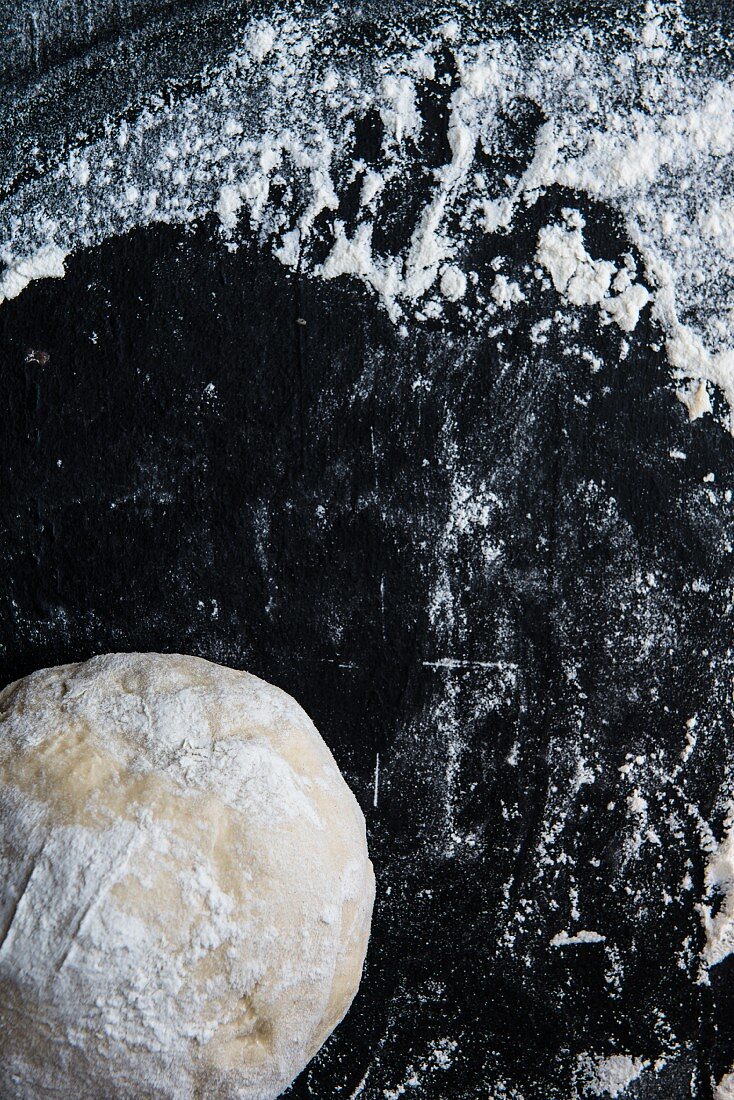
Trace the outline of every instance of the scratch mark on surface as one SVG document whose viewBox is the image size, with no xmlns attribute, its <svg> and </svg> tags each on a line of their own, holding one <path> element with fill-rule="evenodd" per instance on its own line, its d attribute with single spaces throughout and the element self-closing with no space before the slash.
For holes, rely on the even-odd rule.
<svg viewBox="0 0 734 1100">
<path fill-rule="evenodd" d="M 354 1100 L 362 1094 L 365 1088 L 372 1067 L 370 1065 L 363 1077 L 349 1097 L 348 1100 Z"/>
<path fill-rule="evenodd" d="M 517 670 L 517 665 L 513 663 L 502 661 L 489 661 L 469 660 L 445 657 L 433 661 L 425 660 L 421 662 L 423 667 L 452 669 L 457 668 L 479 668 L 499 670 Z"/>
<path fill-rule="evenodd" d="M 124 871 L 129 856 L 138 841 L 137 833 L 134 829 L 123 848 L 117 852 L 106 875 L 98 882 L 92 895 L 79 913 L 72 929 L 68 935 L 68 939 L 59 956 L 56 968 L 58 973 L 64 968 L 90 915 L 107 894 L 109 886 L 117 880 Z"/>
<path fill-rule="evenodd" d="M 378 805 L 379 783 L 379 752 L 376 756 L 376 761 L 374 777 L 374 782 L 373 805 L 376 809 Z"/>
<path fill-rule="evenodd" d="M 348 1098 L 348 1100 L 356 1100 L 364 1091 L 368 1080 L 375 1065 L 380 1065 L 380 1054 L 388 1038 L 389 1032 L 389 1027 L 378 1041 L 370 1062 L 363 1076 L 353 1091 Z"/>
<path fill-rule="evenodd" d="M 5 926 L 0 935 L 0 953 L 7 940 L 16 917 L 21 902 L 29 886 L 43 849 L 43 846 L 33 861 L 29 871 L 25 876 L 21 883 L 19 892 L 11 904 L 9 914 Z"/>
</svg>

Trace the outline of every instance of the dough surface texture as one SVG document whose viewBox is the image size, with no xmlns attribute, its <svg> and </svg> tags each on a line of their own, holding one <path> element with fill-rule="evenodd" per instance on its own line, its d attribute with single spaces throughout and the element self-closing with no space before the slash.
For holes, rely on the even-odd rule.
<svg viewBox="0 0 734 1100">
<path fill-rule="evenodd" d="M 300 1071 L 343 1017 L 358 989 L 369 933 L 375 886 L 362 812 L 311 720 L 290 696 L 251 675 L 184 655 L 115 654 L 35 673 L 0 692 L 0 1097 L 28 1100 L 51 1096 L 93 1100 L 272 1100 Z"/>
</svg>

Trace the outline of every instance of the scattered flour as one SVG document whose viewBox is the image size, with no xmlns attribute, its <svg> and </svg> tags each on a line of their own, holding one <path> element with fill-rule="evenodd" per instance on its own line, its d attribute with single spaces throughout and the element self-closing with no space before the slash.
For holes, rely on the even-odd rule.
<svg viewBox="0 0 734 1100">
<path fill-rule="evenodd" d="M 646 1060 L 625 1055 L 614 1055 L 607 1058 L 593 1055 L 584 1055 L 579 1060 L 580 1080 L 582 1084 L 581 1096 L 618 1098 L 623 1096 L 627 1087 L 639 1078 L 649 1064 Z"/>
<path fill-rule="evenodd" d="M 457 267 L 449 266 L 444 269 L 441 279 L 440 285 L 441 293 L 450 301 L 456 301 L 464 296 L 466 292 L 466 277 Z"/>
<path fill-rule="evenodd" d="M 110 117 L 102 137 L 83 141 L 27 181 L 5 189 L 0 200 L 1 299 L 15 297 L 32 279 L 62 276 L 67 255 L 137 226 L 166 223 L 187 225 L 214 214 L 225 247 L 234 249 L 245 234 L 255 234 L 283 265 L 319 280 L 355 278 L 376 294 L 396 324 L 427 317 L 495 315 L 504 321 L 542 284 L 563 313 L 592 309 L 599 323 L 633 334 L 646 308 L 661 331 L 679 397 L 692 419 L 713 414 L 715 389 L 734 407 L 734 80 L 713 60 L 696 53 L 677 4 L 639 5 L 640 17 L 626 42 L 590 28 L 555 40 L 519 41 L 468 32 L 456 23 L 369 58 L 326 54 L 320 47 L 330 30 L 326 21 L 297 21 L 282 11 L 245 28 L 223 63 L 207 72 L 201 89 L 177 100 L 133 103 L 126 122 Z M 473 485 L 457 461 L 447 463 L 452 479 L 451 510 L 437 548 L 438 562 L 448 563 L 468 533 L 489 566 L 504 553 L 496 521 L 503 504 L 490 485 Z M 435 720 L 445 740 L 445 855 L 472 848 L 473 836 L 460 828 L 453 803 L 465 742 L 457 680 L 463 661 L 439 655 L 433 665 L 446 684 Z M 710 837 L 703 962 L 712 967 L 734 951 L 734 838 L 728 831 L 719 845 Z M 478 275 L 472 268 L 472 245 L 489 237 L 503 239 L 556 188 L 567 189 L 561 214 L 544 216 L 525 266 Z M 457 74 L 447 102 L 447 161 L 425 172 L 420 146 L 424 127 L 419 94 L 446 50 Z M 580 1095 L 620 1097 L 649 1064 L 640 1057 L 588 1055 L 579 1062 Z M 396 193 L 411 171 L 431 181 L 402 247 L 388 248 L 379 232 Z M 507 119 L 527 102 L 537 106 L 540 120 L 528 146 L 526 163 L 511 172 L 493 170 L 507 143 Z M 432 586 L 431 618 L 442 641 L 450 641 L 462 609 L 447 564 Z M 632 828 L 625 852 L 630 861 L 655 840 L 647 794 L 631 779 L 625 805 Z M 550 937 L 554 949 L 604 943 L 609 989 L 622 988 L 620 952 L 599 933 L 583 930 Z M 618 255 L 598 255 L 590 206 L 596 201 L 615 214 L 622 228 Z M 372 111 L 384 129 L 375 163 L 366 164 L 354 128 Z M 513 665 L 498 663 L 480 670 L 497 697 L 511 693 L 517 677 Z M 404 1095 L 424 1073 L 447 1068 L 450 1051 L 416 1065 L 390 1095 Z M 563 828 L 563 815 L 551 798 L 548 813 L 558 815 L 537 846 L 542 867 Z M 532 342 L 543 344 L 559 313 L 533 326 Z M 731 1073 L 718 1084 L 717 1100 L 734 1096 Z M 572 779 L 577 788 L 594 780 L 582 774 Z M 357 195 L 351 216 L 344 197 Z"/>
<path fill-rule="evenodd" d="M 565 930 L 554 935 L 550 942 L 552 947 L 562 947 L 586 944 L 595 944 L 605 942 L 606 937 L 598 932 L 582 930 L 574 934 L 570 934 Z"/>
<path fill-rule="evenodd" d="M 566 210 L 563 224 L 549 223 L 538 234 L 536 261 L 567 306 L 599 308 L 599 320 L 631 333 L 647 305 L 665 333 L 669 361 L 691 418 L 712 412 L 706 382 L 734 405 L 734 314 L 730 306 L 734 268 L 734 82 L 716 61 L 702 62 L 677 3 L 640 4 L 628 38 L 583 26 L 567 37 L 521 41 L 475 32 L 469 8 L 464 29 L 457 21 L 369 58 L 345 49 L 337 57 L 319 46 L 329 36 L 333 12 L 298 20 L 280 11 L 235 33 L 228 57 L 202 77 L 202 89 L 170 104 L 162 96 L 130 106 L 126 122 L 109 118 L 102 138 L 84 142 L 45 166 L 28 182 L 7 179 L 0 207 L 0 235 L 5 271 L 0 278 L 0 297 L 12 297 L 34 278 L 62 275 L 65 255 L 136 226 L 159 222 L 192 223 L 214 212 L 231 248 L 249 224 L 283 264 L 324 279 L 356 277 L 378 294 L 392 318 L 434 316 L 458 302 L 509 311 L 527 295 L 530 284 L 499 275 L 486 287 L 466 266 L 472 241 L 483 234 L 507 234 L 521 213 L 558 185 L 615 210 L 642 262 L 642 271 L 590 253 L 580 213 Z M 448 162 L 431 168 L 431 187 L 404 247 L 392 251 L 375 245 L 375 235 L 397 182 L 419 166 L 423 128 L 419 90 L 437 74 L 438 52 L 449 50 L 456 75 L 448 100 Z M 506 118 L 527 102 L 537 105 L 541 119 L 519 174 L 492 170 L 506 145 Z M 384 130 L 377 162 L 367 165 L 355 145 L 355 121 L 373 109 Z M 348 219 L 342 212 L 342 197 L 358 181 L 358 214 Z M 423 313 L 420 305 L 436 284 L 442 294 Z"/>
<path fill-rule="evenodd" d="M 609 316 L 624 332 L 632 332 L 636 327 L 642 310 L 652 297 L 646 287 L 633 281 L 634 261 L 629 257 L 626 266 L 618 270 L 608 261 L 593 259 L 586 249 L 582 234 L 583 220 L 577 211 L 566 210 L 565 214 L 568 226 L 547 226 L 540 231 L 535 259 L 550 275 L 555 289 L 573 305 L 582 306 L 599 305 L 602 320 Z"/>
<path fill-rule="evenodd" d="M 723 839 L 717 844 L 711 839 L 711 850 L 706 871 L 706 884 L 711 902 L 700 907 L 705 934 L 705 942 L 703 950 L 703 959 L 707 966 L 715 966 L 734 952 L 734 837 L 733 820 L 731 816 L 726 823 Z"/>
<path fill-rule="evenodd" d="M 734 1072 L 726 1074 L 717 1085 L 714 1090 L 713 1100 L 734 1100 Z"/>
<path fill-rule="evenodd" d="M 508 280 L 503 274 L 497 274 L 490 292 L 491 296 L 495 303 L 504 310 L 510 310 L 514 304 L 524 300 L 525 296 L 521 288 L 517 282 Z"/>
</svg>

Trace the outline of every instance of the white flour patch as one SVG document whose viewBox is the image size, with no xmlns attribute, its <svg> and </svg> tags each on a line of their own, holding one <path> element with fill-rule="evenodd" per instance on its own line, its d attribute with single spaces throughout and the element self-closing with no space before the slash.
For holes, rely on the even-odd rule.
<svg viewBox="0 0 734 1100">
<path fill-rule="evenodd" d="M 641 311 L 650 300 L 650 294 L 644 286 L 632 280 L 636 272 L 633 258 L 628 257 L 625 266 L 618 270 L 610 261 L 593 259 L 586 249 L 582 233 L 584 222 L 578 211 L 568 210 L 564 212 L 567 226 L 549 226 L 540 230 L 535 259 L 551 276 L 555 288 L 574 306 L 599 305 L 602 321 L 612 318 L 624 332 L 631 332 L 637 327 Z"/>
<path fill-rule="evenodd" d="M 595 931 L 584 930 L 571 934 L 564 930 L 554 936 L 550 942 L 551 946 L 559 948 L 578 945 L 604 943 L 607 937 Z"/>
<path fill-rule="evenodd" d="M 706 883 L 710 901 L 700 907 L 705 934 L 705 942 L 703 950 L 703 960 L 707 966 L 717 965 L 734 952 L 734 828 L 734 807 L 730 807 L 729 817 L 725 823 L 723 839 L 717 844 L 711 836 L 709 846 L 711 850 L 706 871 Z"/>
<path fill-rule="evenodd" d="M 522 212 L 558 184 L 615 210 L 642 261 L 642 269 L 594 256 L 584 238 L 582 218 L 570 211 L 565 225 L 549 224 L 539 232 L 536 261 L 568 306 L 599 309 L 599 320 L 632 333 L 647 305 L 666 335 L 668 357 L 692 418 L 710 412 L 705 383 L 717 388 L 734 405 L 734 316 L 729 303 L 734 275 L 734 83 L 713 64 L 705 65 L 685 46 L 686 26 L 676 4 L 647 4 L 624 45 L 589 27 L 550 44 L 465 34 L 456 22 L 402 49 L 341 61 L 321 49 L 330 15 L 296 21 L 284 12 L 247 26 L 225 61 L 205 72 L 201 90 L 175 102 L 132 103 L 126 122 L 109 118 L 103 137 L 79 145 L 29 182 L 12 187 L 0 205 L 0 233 L 6 270 L 0 278 L 0 295 L 11 298 L 33 278 L 61 275 L 65 255 L 131 228 L 161 222 L 190 224 L 213 212 L 231 248 L 248 223 L 283 264 L 324 279 L 357 277 L 379 296 L 391 317 L 433 317 L 472 294 L 481 308 L 509 311 L 524 299 L 528 287 L 503 275 L 485 287 L 466 264 L 476 235 L 507 233 Z M 448 101 L 448 161 L 430 168 L 431 185 L 404 247 L 393 250 L 374 244 L 392 188 L 419 159 L 424 122 L 419 91 L 435 74 L 440 49 L 449 49 L 458 78 Z M 522 174 L 496 177 L 491 164 L 506 146 L 505 121 L 524 103 L 534 103 L 542 116 Z M 368 166 L 354 146 L 355 120 L 372 108 L 384 130 L 377 162 Z M 359 185 L 358 215 L 342 217 L 344 195 Z"/>
<path fill-rule="evenodd" d="M 607 1057 L 584 1055 L 579 1060 L 580 1082 L 582 1086 L 580 1096 L 622 1098 L 628 1086 L 638 1079 L 649 1064 L 646 1060 L 625 1055 L 614 1055 Z"/>
<path fill-rule="evenodd" d="M 68 254 L 51 242 L 40 247 L 30 255 L 15 257 L 10 248 L 3 249 L 2 256 L 5 266 L 0 279 L 0 302 L 17 297 L 34 279 L 59 278 L 65 274 L 64 264 Z"/>
<path fill-rule="evenodd" d="M 734 1072 L 725 1075 L 714 1089 L 714 1100 L 734 1100 Z"/>
</svg>

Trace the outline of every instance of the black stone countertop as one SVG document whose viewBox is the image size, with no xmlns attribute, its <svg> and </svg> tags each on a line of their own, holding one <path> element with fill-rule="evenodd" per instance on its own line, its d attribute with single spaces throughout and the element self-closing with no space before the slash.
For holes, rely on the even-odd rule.
<svg viewBox="0 0 734 1100">
<path fill-rule="evenodd" d="M 0 453 L 0 684 L 40 667 L 116 650 L 182 651 L 247 669 L 292 693 L 315 720 L 364 809 L 379 888 L 365 980 L 350 1014 L 288 1094 L 295 1098 L 567 1100 L 582 1093 L 579 1058 L 624 1053 L 651 1063 L 625 1097 L 706 1098 L 734 1058 L 734 964 L 727 960 L 698 982 L 704 858 L 692 805 L 720 829 L 716 799 L 728 766 L 732 630 L 730 614 L 734 513 L 713 502 L 702 479 L 711 470 L 721 487 L 734 484 L 734 442 L 710 417 L 691 423 L 671 390 L 668 368 L 646 314 L 620 360 L 621 334 L 581 312 L 582 338 L 604 364 L 598 372 L 565 351 L 559 332 L 541 346 L 528 337 L 533 324 L 552 312 L 552 292 L 539 285 L 516 309 L 502 341 L 448 311 L 441 323 L 410 323 L 404 335 L 357 282 L 324 283 L 293 275 L 249 239 L 234 253 L 223 248 L 212 219 L 190 230 L 164 226 L 134 232 L 68 259 L 66 278 L 39 282 L 0 308 L 0 358 L 5 412 Z M 101 108 L 122 86 L 88 90 L 80 76 L 119 40 L 153 81 L 148 43 L 171 35 L 163 63 L 193 69 L 221 40 L 215 29 L 234 17 L 232 5 L 144 3 L 100 5 L 70 31 L 62 5 L 46 8 L 49 30 L 33 54 L 31 19 L 6 1 L 8 97 L 25 97 L 26 115 L 14 117 L 4 179 L 22 171 L 22 139 L 61 113 L 68 121 L 89 92 Z M 540 226 L 570 201 L 559 189 L 521 214 L 501 250 L 519 263 L 530 254 Z M 595 255 L 617 256 L 631 247 L 613 213 L 573 195 L 595 238 Z M 632 852 L 630 767 L 647 760 L 646 811 L 658 841 Z M 571 926 L 571 894 L 604 942 L 554 949 L 551 938 Z M 36 92 L 55 65 L 80 98 L 49 106 Z M 684 775 L 673 780 L 689 718 L 698 715 L 699 742 Z M 475 269 L 488 269 L 497 246 L 488 237 L 476 243 Z M 554 18 L 575 19 L 587 5 L 536 5 Z M 700 4 L 701 19 L 731 19 L 728 7 Z M 371 4 L 344 16 L 376 24 Z M 399 203 L 389 232 L 401 233 Z M 692 888 L 670 892 L 689 873 Z"/>
</svg>

